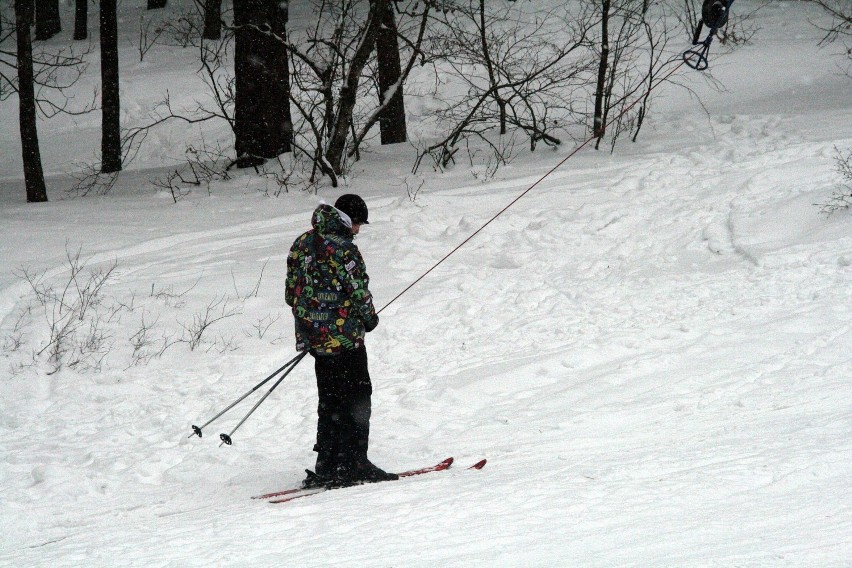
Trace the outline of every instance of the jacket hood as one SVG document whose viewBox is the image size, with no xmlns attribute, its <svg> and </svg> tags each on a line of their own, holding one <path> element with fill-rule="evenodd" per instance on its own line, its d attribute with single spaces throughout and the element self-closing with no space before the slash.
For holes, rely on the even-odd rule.
<svg viewBox="0 0 852 568">
<path fill-rule="evenodd" d="M 313 213 L 311 224 L 314 229 L 318 234 L 323 235 L 333 234 L 345 237 L 352 238 L 351 224 L 345 222 L 349 221 L 348 216 L 344 219 L 345 215 L 333 206 L 326 204 L 321 204 Z"/>
</svg>

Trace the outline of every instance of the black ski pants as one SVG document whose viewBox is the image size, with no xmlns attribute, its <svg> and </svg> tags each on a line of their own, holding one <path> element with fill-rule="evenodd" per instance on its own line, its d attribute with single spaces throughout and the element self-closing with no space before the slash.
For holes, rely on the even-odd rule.
<svg viewBox="0 0 852 568">
<path fill-rule="evenodd" d="M 340 468 L 345 468 L 367 459 L 372 388 L 369 374 L 366 347 L 353 350 L 348 350 L 336 355 L 327 356 L 315 355 L 315 367 L 318 391 L 318 409 L 317 442 L 314 450 L 318 452 L 317 463 L 317 474 L 328 475 Z"/>
</svg>

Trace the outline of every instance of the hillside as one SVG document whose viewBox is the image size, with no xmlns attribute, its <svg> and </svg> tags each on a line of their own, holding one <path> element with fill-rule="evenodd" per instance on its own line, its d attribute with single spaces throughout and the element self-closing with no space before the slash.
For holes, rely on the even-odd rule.
<svg viewBox="0 0 852 568">
<path fill-rule="evenodd" d="M 40 124 L 51 202 L 25 205 L 13 102 L 0 107 L 3 162 L 0 171 L 0 510 L 1 566 L 219 566 L 364 567 L 749 566 L 839 567 L 852 565 L 852 216 L 849 209 L 827 216 L 819 209 L 841 185 L 833 163 L 834 148 L 852 148 L 852 82 L 839 71 L 835 48 L 817 48 L 821 34 L 808 21 L 820 15 L 800 2 L 777 1 L 757 13 L 754 42 L 711 62 L 722 91 L 685 69 L 678 75 L 696 94 L 670 86 L 660 92 L 651 121 L 636 144 L 623 143 L 614 154 L 585 148 L 384 312 L 367 341 L 374 387 L 370 458 L 396 472 L 456 457 L 456 469 L 401 481 L 339 490 L 276 506 L 249 497 L 295 485 L 313 464 L 316 400 L 312 363 L 304 361 L 234 435 L 234 446 L 218 448 L 218 433 L 232 430 L 257 398 L 245 402 L 193 438 L 189 425 L 205 422 L 294 355 L 292 321 L 283 297 L 286 253 L 318 202 L 346 192 L 361 193 L 370 205 L 370 222 L 358 237 L 380 308 L 550 169 L 571 147 L 523 154 L 489 178 L 465 163 L 442 175 L 429 172 L 415 200 L 405 190 L 414 151 L 408 145 L 371 149 L 342 188 L 269 197 L 247 172 L 175 202 L 148 181 L 183 152 L 176 132 L 162 131 L 107 197 L 63 198 L 75 160 L 88 155 L 98 132 L 95 117 Z M 79 337 L 99 340 L 79 347 L 78 365 L 56 369 L 35 353 L 45 345 L 57 307 L 33 292 L 75 288 L 68 268 L 79 259 L 78 285 L 112 271 L 92 304 Z M 167 85 L 179 91 L 181 55 L 174 54 L 173 67 L 128 63 L 122 70 L 130 114 L 139 111 Z M 201 313 L 224 316 L 193 346 L 186 339 Z M 483 457 L 489 462 L 481 472 L 463 469 Z"/>
</svg>

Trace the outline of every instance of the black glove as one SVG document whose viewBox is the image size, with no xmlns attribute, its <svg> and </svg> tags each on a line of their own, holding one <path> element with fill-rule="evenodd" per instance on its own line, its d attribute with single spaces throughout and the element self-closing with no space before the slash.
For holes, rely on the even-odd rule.
<svg viewBox="0 0 852 568">
<path fill-rule="evenodd" d="M 379 322 L 379 319 L 377 315 L 374 319 L 369 320 L 365 322 L 365 330 L 366 332 L 370 332 L 374 330 L 377 326 Z"/>
</svg>

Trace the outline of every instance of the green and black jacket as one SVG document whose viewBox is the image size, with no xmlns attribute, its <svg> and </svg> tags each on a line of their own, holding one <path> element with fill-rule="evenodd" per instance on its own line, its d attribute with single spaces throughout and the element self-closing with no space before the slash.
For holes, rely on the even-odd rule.
<svg viewBox="0 0 852 568">
<path fill-rule="evenodd" d="M 297 350 L 302 351 L 308 349 L 318 355 L 333 355 L 345 350 L 357 349 L 363 345 L 366 331 L 372 330 L 379 323 L 368 287 L 369 279 L 363 259 L 353 240 L 351 229 L 343 222 L 337 209 L 324 203 L 315 210 L 312 217 L 312 229 L 295 240 L 288 255 L 285 301 L 292 308 L 295 321 Z"/>
</svg>

